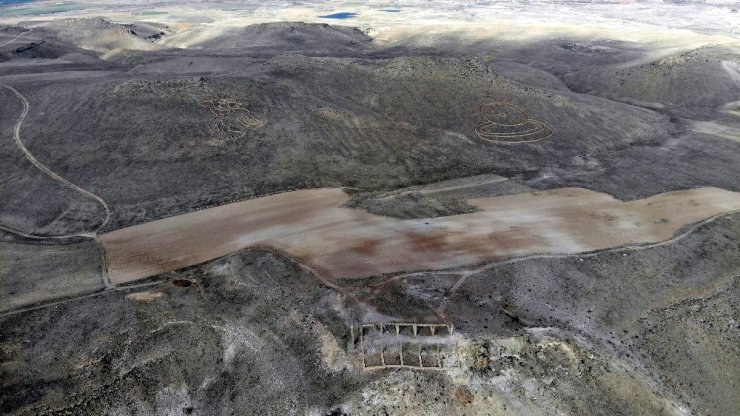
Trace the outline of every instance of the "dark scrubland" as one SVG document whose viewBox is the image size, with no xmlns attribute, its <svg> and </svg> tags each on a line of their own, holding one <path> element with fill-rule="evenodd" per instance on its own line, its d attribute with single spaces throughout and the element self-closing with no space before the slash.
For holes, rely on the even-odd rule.
<svg viewBox="0 0 740 416">
<path fill-rule="evenodd" d="M 230 31 L 200 48 L 136 50 L 125 48 L 170 36 L 170 28 L 156 25 L 118 25 L 96 19 L 84 19 L 35 28 L 16 42 L 0 47 L 0 83 L 11 85 L 28 99 L 31 108 L 20 130 L 22 141 L 40 161 L 72 182 L 103 197 L 113 211 L 107 231 L 233 201 L 295 189 L 342 186 L 353 195 L 352 206 L 402 218 L 450 215 L 471 209 L 464 199 L 570 186 L 587 187 L 626 200 L 708 185 L 740 192 L 740 142 L 690 130 L 691 120 L 739 122 L 722 107 L 740 96 L 740 89 L 726 67 L 740 58 L 727 48 L 707 47 L 651 60 L 645 45 L 603 40 L 552 39 L 527 43 L 447 41 L 421 48 L 410 44 L 384 48 L 357 29 L 297 23 L 257 25 Z M 737 413 L 739 327 L 737 314 L 740 236 L 737 213 L 698 228 L 683 239 L 646 249 L 531 259 L 499 264 L 459 281 L 460 275 L 433 272 L 394 280 L 385 275 L 328 288 L 295 263 L 274 252 L 243 252 L 129 287 L 101 290 L 103 265 L 96 243 L 84 237 L 44 241 L 3 234 L 0 251 L 0 413 L 7 414 L 548 414 L 610 415 L 659 414 L 731 415 Z M 0 87 L 0 225 L 23 233 L 44 236 L 90 233 L 102 223 L 104 212 L 98 203 L 51 180 L 30 164 L 13 141 L 13 130 L 23 107 L 18 97 Z M 363 373 L 351 333 L 362 320 L 383 319 L 413 322 L 446 319 L 461 336 L 461 366 L 448 372 L 397 370 Z M 516 104 L 555 132 L 551 138 L 530 144 L 510 145 L 482 141 L 475 133 L 480 106 L 496 100 Z M 465 181 L 478 175 L 500 175 L 502 182 L 429 192 L 441 180 Z M 0 27 L 0 44 L 26 29 Z M 103 33 L 107 42 L 90 47 L 90 37 Z"/>
<path fill-rule="evenodd" d="M 457 276 L 431 274 L 398 280 L 378 291 L 370 289 L 378 282 L 349 282 L 345 290 L 366 300 L 359 304 L 323 285 L 291 261 L 269 252 L 244 252 L 153 279 L 147 285 L 111 291 L 2 318 L 3 382 L 0 389 L 4 414 L 127 413 L 194 412 L 198 414 L 258 413 L 267 414 L 303 414 L 307 408 L 326 415 L 338 408 L 350 414 L 400 414 L 448 411 L 461 414 L 473 409 L 503 413 L 512 409 L 545 414 L 554 408 L 569 414 L 672 414 L 678 402 L 701 414 L 732 414 L 737 386 L 737 300 L 738 214 L 703 227 L 681 242 L 629 253 L 608 252 L 582 258 L 534 259 L 494 267 L 471 277 L 446 302 L 445 312 L 459 333 L 466 335 L 464 372 L 473 382 L 465 386 L 439 372 L 398 371 L 362 372 L 350 336 L 350 325 L 355 325 L 368 306 L 385 315 L 423 323 L 438 309 Z M 362 390 L 378 400 L 361 400 Z M 462 390 L 472 403 L 458 400 Z M 495 402 L 475 403 L 493 395 Z"/>
<path fill-rule="evenodd" d="M 740 148 L 736 142 L 688 132 L 671 111 L 645 108 L 613 100 L 604 90 L 626 95 L 608 86 L 583 86 L 597 79 L 612 79 L 612 66 L 642 56 L 625 45 L 601 47 L 563 42 L 546 42 L 530 45 L 491 45 L 502 56 L 498 62 L 481 57 L 484 44 L 453 51 L 381 49 L 360 31 L 302 24 L 265 25 L 229 32 L 216 49 L 139 51 L 131 54 L 148 57 L 149 63 L 131 64 L 132 56 L 88 65 L 88 69 L 113 70 L 112 75 L 65 80 L 25 78 L 16 85 L 32 104 L 21 133 L 29 148 L 42 160 L 82 186 L 99 192 L 114 212 L 107 231 L 234 200 L 293 189 L 336 186 L 378 191 L 491 172 L 538 187 L 583 186 L 627 200 L 671 190 L 710 185 L 737 190 L 738 165 L 733 158 Z M 508 101 L 527 110 L 531 118 L 552 126 L 554 136 L 541 142 L 518 146 L 489 143 L 478 138 L 472 130 L 481 120 L 478 107 L 492 101 Z M 202 100 L 233 99 L 264 125 L 244 127 L 240 138 L 225 141 L 208 129 L 215 116 Z M 693 58 L 685 71 L 711 70 L 712 88 L 701 87 L 704 102 L 678 101 L 666 96 L 656 97 L 691 111 L 720 105 L 739 93 L 728 74 L 720 75 L 716 58 L 707 63 Z M 696 99 L 691 90 L 674 87 L 681 79 L 643 80 L 658 89 Z M 641 82 L 641 74 L 632 74 L 630 82 Z M 692 54 L 718 54 L 713 48 Z M 328 39 L 319 47 L 321 33 Z M 302 46 L 306 54 L 293 53 Z"/>
</svg>

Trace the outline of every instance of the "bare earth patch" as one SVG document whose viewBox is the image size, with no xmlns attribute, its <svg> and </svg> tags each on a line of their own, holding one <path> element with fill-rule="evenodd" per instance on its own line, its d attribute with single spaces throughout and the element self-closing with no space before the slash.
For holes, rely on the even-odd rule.
<svg viewBox="0 0 740 416">
<path fill-rule="evenodd" d="M 137 292 L 126 295 L 126 298 L 131 300 L 138 301 L 148 302 L 153 301 L 162 297 L 164 295 L 160 292 L 143 291 L 145 292 Z"/>
<path fill-rule="evenodd" d="M 540 253 L 579 253 L 636 243 L 650 243 L 668 239 L 681 227 L 722 213 L 740 209 L 740 194 L 716 188 L 705 188 L 665 193 L 641 200 L 622 202 L 608 195 L 579 188 L 562 188 L 548 191 L 469 200 L 480 212 L 435 218 L 402 220 L 374 215 L 362 210 L 343 207 L 349 197 L 340 189 L 321 189 L 290 192 L 211 208 L 109 232 L 99 236 L 105 248 L 110 279 L 116 285 L 193 265 L 250 247 L 268 247 L 285 252 L 312 268 L 325 279 L 358 278 L 394 272 L 439 269 L 474 264 L 502 258 Z"/>
</svg>

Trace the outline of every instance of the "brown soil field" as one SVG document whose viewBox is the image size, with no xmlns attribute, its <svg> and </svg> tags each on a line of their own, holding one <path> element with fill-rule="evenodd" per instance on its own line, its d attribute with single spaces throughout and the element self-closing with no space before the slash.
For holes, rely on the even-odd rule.
<svg viewBox="0 0 740 416">
<path fill-rule="evenodd" d="M 623 202 L 609 195 L 580 188 L 561 188 L 556 190 L 469 200 L 480 212 L 428 219 L 403 220 L 375 215 L 362 210 L 343 207 L 349 198 L 340 188 L 296 191 L 224 205 L 113 231 L 100 236 L 106 253 L 109 276 L 113 284 L 120 284 L 193 265 L 250 247 L 268 247 L 285 252 L 316 271 L 323 279 L 358 278 L 394 272 L 439 269 L 468 265 L 509 257 L 543 253 L 581 253 L 629 244 L 657 242 L 668 239 L 681 227 L 722 213 L 740 209 L 740 194 L 716 188 L 703 188 L 665 193 L 641 200 Z"/>
</svg>

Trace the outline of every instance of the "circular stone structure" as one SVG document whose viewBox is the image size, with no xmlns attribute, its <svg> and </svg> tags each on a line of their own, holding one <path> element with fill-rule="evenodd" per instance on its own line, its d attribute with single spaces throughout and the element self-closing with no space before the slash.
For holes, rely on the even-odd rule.
<svg viewBox="0 0 740 416">
<path fill-rule="evenodd" d="M 490 142 L 507 144 L 526 143 L 530 143 L 546 139 L 553 135 L 553 130 L 547 125 L 537 120 L 531 119 L 527 112 L 521 108 L 513 104 L 505 102 L 491 102 L 480 107 L 480 114 L 483 122 L 475 126 L 475 132 L 479 138 Z"/>
</svg>

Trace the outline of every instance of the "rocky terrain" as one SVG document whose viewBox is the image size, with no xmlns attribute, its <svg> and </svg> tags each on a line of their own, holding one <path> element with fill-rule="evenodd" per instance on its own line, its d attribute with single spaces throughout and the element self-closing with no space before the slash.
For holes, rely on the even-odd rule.
<svg viewBox="0 0 740 416">
<path fill-rule="evenodd" d="M 729 205 L 659 241 L 630 243 L 586 252 L 536 252 L 439 270 L 402 271 L 350 279 L 315 271 L 302 257 L 268 246 L 252 247 L 190 267 L 113 286 L 101 238 L 126 228 L 229 203 L 302 189 L 341 188 L 348 194 L 341 210 L 364 210 L 386 221 L 438 221 L 482 212 L 475 200 L 578 187 L 634 202 L 668 192 L 707 187 L 740 193 L 740 118 L 738 114 L 740 46 L 708 41 L 687 47 L 568 34 L 513 41 L 493 34 L 472 39 L 455 33 L 381 42 L 368 28 L 289 22 L 218 28 L 154 21 L 116 22 L 100 18 L 74 18 L 0 26 L 0 306 L 0 414 L 92 414 L 525 415 L 734 415 L 740 411 L 740 314 L 740 215 Z M 368 370 L 371 343 L 399 340 L 429 368 L 399 363 L 394 367 Z M 452 333 L 370 333 L 365 326 L 386 323 L 445 324 Z M 701 202 L 686 200 L 667 208 L 668 215 L 647 225 L 629 223 L 621 234 L 674 221 Z M 434 241 L 418 241 L 418 252 L 439 250 Z M 525 215 L 537 207 L 522 206 L 520 223 L 537 223 Z M 602 209 L 605 222 L 619 217 L 615 210 Z M 396 365 L 394 352 L 381 365 Z M 145 264 L 148 253 L 133 253 Z M 445 354 L 425 350 L 440 345 Z"/>
</svg>

